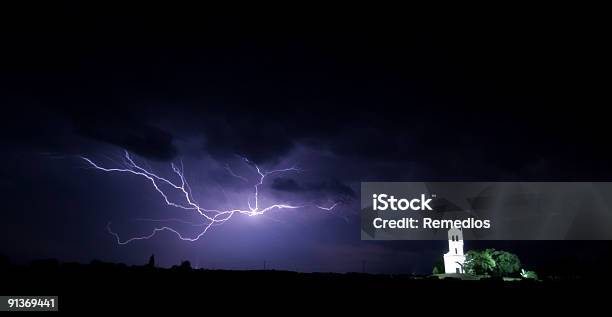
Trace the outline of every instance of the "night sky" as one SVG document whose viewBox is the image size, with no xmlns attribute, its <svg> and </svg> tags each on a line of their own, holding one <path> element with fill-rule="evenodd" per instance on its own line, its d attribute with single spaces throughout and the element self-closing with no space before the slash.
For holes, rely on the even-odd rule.
<svg viewBox="0 0 612 317">
<path fill-rule="evenodd" d="M 73 5 L 64 7 L 14 8 L 4 10 L 0 25 L 1 50 L 0 55 L 0 191 L 3 204 L 0 208 L 0 252 L 17 261 L 54 257 L 64 261 L 88 262 L 93 259 L 134 264 L 145 263 L 152 252 L 163 267 L 189 259 L 194 266 L 230 269 L 261 268 L 266 260 L 267 267 L 303 271 L 361 271 L 365 260 L 367 272 L 428 273 L 435 258 L 446 251 L 446 242 L 360 242 L 359 183 L 365 181 L 481 181 L 510 180 L 609 181 L 612 177 L 608 107 L 610 98 L 600 92 L 609 85 L 609 58 L 600 20 L 572 12 L 494 13 L 477 19 L 441 13 L 428 17 L 413 11 L 350 13 L 311 13 L 291 10 L 292 14 L 221 14 L 207 10 L 182 12 L 166 9 L 125 8 L 121 12 Z M 161 232 L 149 240 L 120 245 L 106 230 L 107 222 L 124 238 L 150 233 L 156 224 L 138 219 L 180 218 L 189 221 L 197 220 L 188 212 L 167 206 L 144 178 L 94 170 L 78 156 L 85 156 L 107 167 L 118 167 L 125 149 L 141 164 L 171 178 L 170 162 L 182 162 L 197 201 L 209 208 L 244 208 L 252 186 L 228 174 L 227 164 L 254 181 L 258 175 L 238 157 L 242 155 L 266 170 L 298 166 L 303 172 L 270 176 L 263 187 L 262 200 L 282 202 L 312 202 L 325 205 L 341 202 L 332 212 L 310 207 L 269 212 L 263 217 L 235 216 L 222 226 L 214 227 L 197 242 L 183 242 L 170 232 Z M 563 252 L 582 257 L 586 245 L 564 243 L 492 242 L 487 246 L 500 246 L 518 253 L 525 263 L 535 263 Z M 187 235 L 196 233 L 193 227 L 183 226 Z"/>
</svg>

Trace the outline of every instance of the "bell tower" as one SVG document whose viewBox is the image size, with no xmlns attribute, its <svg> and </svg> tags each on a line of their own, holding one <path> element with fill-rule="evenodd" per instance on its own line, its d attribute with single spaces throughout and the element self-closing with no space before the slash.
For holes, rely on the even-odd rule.
<svg viewBox="0 0 612 317">
<path fill-rule="evenodd" d="M 465 273 L 464 268 L 465 256 L 463 250 L 463 239 L 462 230 L 459 228 L 453 228 L 448 231 L 448 239 L 449 249 L 448 253 L 444 254 L 445 274 L 461 274 Z"/>
</svg>

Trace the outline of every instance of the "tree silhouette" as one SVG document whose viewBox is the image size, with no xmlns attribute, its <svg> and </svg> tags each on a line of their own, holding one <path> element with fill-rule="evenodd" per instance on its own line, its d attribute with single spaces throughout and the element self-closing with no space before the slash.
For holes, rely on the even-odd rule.
<svg viewBox="0 0 612 317">
<path fill-rule="evenodd" d="M 191 265 L 190 261 L 186 260 L 181 263 L 180 268 L 186 270 L 191 270 Z"/>
<path fill-rule="evenodd" d="M 438 257 L 436 261 L 434 262 L 432 272 L 434 274 L 441 274 L 445 273 L 445 271 L 444 262 L 442 257 Z"/>
<path fill-rule="evenodd" d="M 152 254 L 149 259 L 147 266 L 151 268 L 154 268 L 155 266 L 155 258 L 154 254 Z"/>
</svg>

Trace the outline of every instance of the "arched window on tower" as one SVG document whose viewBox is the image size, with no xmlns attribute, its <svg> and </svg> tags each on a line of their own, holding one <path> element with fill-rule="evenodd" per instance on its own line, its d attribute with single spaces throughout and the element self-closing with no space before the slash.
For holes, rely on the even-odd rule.
<svg viewBox="0 0 612 317">
<path fill-rule="evenodd" d="M 458 254 L 457 249 L 456 247 L 455 250 L 455 254 Z"/>
</svg>

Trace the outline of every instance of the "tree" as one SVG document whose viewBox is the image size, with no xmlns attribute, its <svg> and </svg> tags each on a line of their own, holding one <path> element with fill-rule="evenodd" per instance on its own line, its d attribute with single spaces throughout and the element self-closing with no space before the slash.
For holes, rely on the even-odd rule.
<svg viewBox="0 0 612 317">
<path fill-rule="evenodd" d="M 465 271 L 470 274 L 477 275 L 488 275 L 494 271 L 496 266 L 496 262 L 493 258 L 494 249 L 487 249 L 483 251 L 475 250 L 471 250 L 466 253 L 466 258 L 464 266 Z"/>
<path fill-rule="evenodd" d="M 492 257 L 495 262 L 495 266 L 494 273 L 498 276 L 508 276 L 514 273 L 519 271 L 521 267 L 520 261 L 517 255 L 506 251 L 497 251 L 492 249 Z"/>
<path fill-rule="evenodd" d="M 181 263 L 180 268 L 184 270 L 191 270 L 191 265 L 190 261 L 186 260 Z"/>
<path fill-rule="evenodd" d="M 155 258 L 154 254 L 152 254 L 149 259 L 147 266 L 152 268 L 155 267 Z"/>
<path fill-rule="evenodd" d="M 445 273 L 443 258 L 439 257 L 434 263 L 432 271 L 433 274 L 441 274 Z"/>
</svg>

